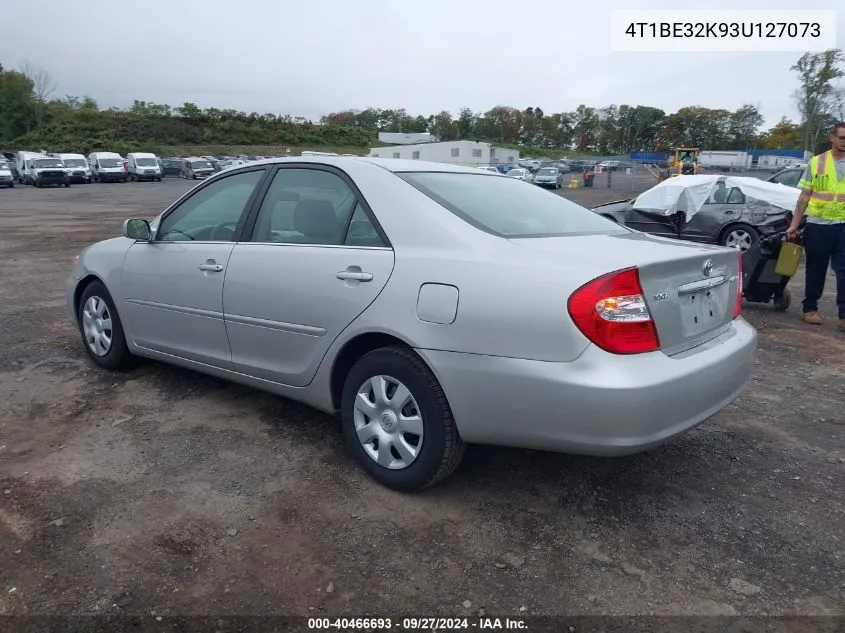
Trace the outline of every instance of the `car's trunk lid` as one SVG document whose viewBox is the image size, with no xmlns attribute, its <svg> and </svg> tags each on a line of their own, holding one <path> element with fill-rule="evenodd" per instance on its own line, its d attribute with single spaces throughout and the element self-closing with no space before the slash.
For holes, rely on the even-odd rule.
<svg viewBox="0 0 845 633">
<path fill-rule="evenodd" d="M 608 235 L 584 235 L 567 237 L 514 239 L 510 241 L 542 255 L 559 254 L 553 259 L 583 275 L 583 283 L 610 272 L 636 266 L 639 270 L 640 280 L 648 307 L 657 329 L 662 351 L 668 355 L 677 354 L 708 341 L 726 331 L 732 322 L 739 281 L 739 259 L 737 250 L 657 237 L 639 233 Z"/>
</svg>

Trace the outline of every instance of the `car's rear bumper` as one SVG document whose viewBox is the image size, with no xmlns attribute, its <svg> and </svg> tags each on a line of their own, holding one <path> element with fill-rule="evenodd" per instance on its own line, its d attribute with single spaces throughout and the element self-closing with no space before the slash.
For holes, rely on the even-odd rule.
<svg viewBox="0 0 845 633">
<path fill-rule="evenodd" d="M 639 452 L 664 443 L 698 425 L 725 407 L 741 393 L 752 372 L 756 347 L 756 330 L 740 318 L 721 336 L 678 357 L 669 357 L 661 352 L 635 355 L 612 355 L 592 345 L 575 362 L 557 363 L 429 350 L 418 350 L 439 378 L 448 399 L 459 430 L 465 441 L 600 456 L 624 455 Z"/>
</svg>

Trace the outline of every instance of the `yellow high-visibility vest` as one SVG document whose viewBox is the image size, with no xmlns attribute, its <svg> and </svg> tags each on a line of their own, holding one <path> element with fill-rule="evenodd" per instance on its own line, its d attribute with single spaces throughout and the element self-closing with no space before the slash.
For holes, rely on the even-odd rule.
<svg viewBox="0 0 845 633">
<path fill-rule="evenodd" d="M 845 221 L 845 178 L 840 180 L 837 175 L 835 161 L 830 150 L 821 154 L 813 156 L 809 165 L 811 182 L 802 178 L 798 183 L 798 187 L 805 190 L 812 189 L 806 215 L 826 220 Z"/>
</svg>

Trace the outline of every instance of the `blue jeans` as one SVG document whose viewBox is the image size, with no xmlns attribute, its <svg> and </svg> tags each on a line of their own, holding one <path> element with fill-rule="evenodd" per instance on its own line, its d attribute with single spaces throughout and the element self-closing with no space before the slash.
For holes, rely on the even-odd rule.
<svg viewBox="0 0 845 633">
<path fill-rule="evenodd" d="M 845 319 L 845 223 L 826 225 L 807 222 L 803 234 L 803 244 L 805 256 L 805 297 L 803 303 L 803 312 L 818 312 L 818 301 L 823 294 L 829 265 L 833 268 L 836 275 L 837 291 L 836 301 L 839 319 Z"/>
</svg>

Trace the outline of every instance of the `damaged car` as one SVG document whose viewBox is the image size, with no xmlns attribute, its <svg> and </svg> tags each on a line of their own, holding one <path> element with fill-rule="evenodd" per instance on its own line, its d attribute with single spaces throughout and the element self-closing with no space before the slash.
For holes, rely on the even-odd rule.
<svg viewBox="0 0 845 633">
<path fill-rule="evenodd" d="M 629 228 L 658 236 L 731 247 L 744 251 L 760 239 L 785 231 L 789 225 L 799 193 L 796 189 L 754 178 L 717 175 L 689 175 L 670 178 L 632 199 L 616 201 L 593 207 L 594 212 Z"/>
</svg>

